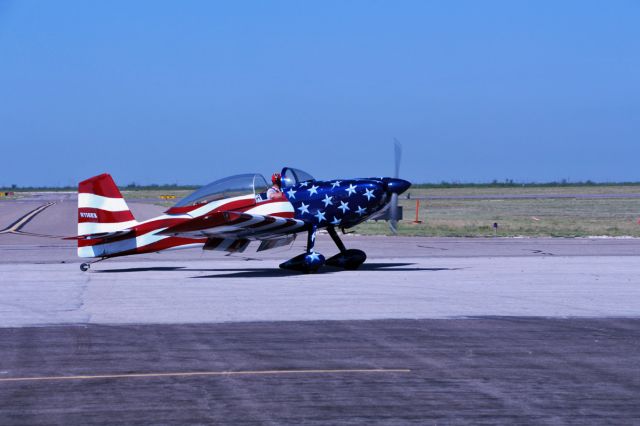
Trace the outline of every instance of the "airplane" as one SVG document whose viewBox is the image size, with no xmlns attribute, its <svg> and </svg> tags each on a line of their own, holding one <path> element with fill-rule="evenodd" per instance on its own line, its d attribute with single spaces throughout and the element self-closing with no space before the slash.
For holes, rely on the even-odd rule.
<svg viewBox="0 0 640 426">
<path fill-rule="evenodd" d="M 362 250 L 346 248 L 336 230 L 346 230 L 366 220 L 377 217 L 388 208 L 397 209 L 397 197 L 411 186 L 411 182 L 395 177 L 346 179 L 323 181 L 314 179 L 310 174 L 295 168 L 285 167 L 280 174 L 282 193 L 275 199 L 269 199 L 266 194 L 269 187 L 263 175 L 254 173 L 230 176 L 204 186 L 182 199 L 158 217 L 140 222 L 136 220 L 111 176 L 105 173 L 80 182 L 78 189 L 78 236 L 67 238 L 77 240 L 78 257 L 98 259 L 80 264 L 81 271 L 87 271 L 93 263 L 115 257 L 183 248 L 200 247 L 205 250 L 243 252 L 252 241 L 259 241 L 258 251 L 284 246 L 293 242 L 298 233 L 307 232 L 306 251 L 280 264 L 281 268 L 308 273 L 315 272 L 324 264 L 346 269 L 357 269 L 367 258 Z M 340 252 L 327 259 L 313 249 L 318 229 L 326 229 Z"/>
</svg>

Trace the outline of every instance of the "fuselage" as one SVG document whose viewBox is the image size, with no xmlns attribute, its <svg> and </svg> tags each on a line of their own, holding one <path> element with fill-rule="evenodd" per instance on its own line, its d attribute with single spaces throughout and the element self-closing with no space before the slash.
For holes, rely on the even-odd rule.
<svg viewBox="0 0 640 426">
<path fill-rule="evenodd" d="M 242 251 L 250 239 L 238 238 L 242 227 L 290 227 L 286 231 L 291 234 L 314 228 L 334 227 L 339 228 L 349 228 L 366 220 L 388 206 L 392 192 L 401 193 L 411 185 L 408 181 L 388 178 L 367 178 L 323 181 L 311 180 L 301 182 L 282 188 L 284 197 L 278 200 L 268 200 L 265 193 L 254 193 L 200 202 L 196 201 L 188 205 L 177 205 L 167 210 L 163 215 L 141 222 L 135 222 L 120 235 L 102 237 L 98 234 L 91 238 L 78 241 L 78 256 L 83 257 L 111 257 L 147 253 L 179 248 L 204 247 L 210 250 Z M 204 235 L 195 228 L 192 235 L 173 236 L 160 233 L 165 230 L 182 224 L 186 227 L 208 219 L 208 233 L 216 237 Z M 90 226 L 105 213 L 99 209 L 79 208 L 79 228 Z M 229 217 L 235 213 L 244 213 L 263 216 L 261 220 L 254 223 L 241 218 Z M 221 220 L 218 226 L 210 220 L 216 213 Z M 287 219 L 297 219 L 297 225 L 294 221 L 282 222 Z M 221 212 L 227 212 L 224 217 L 220 217 Z M 112 231 L 120 232 L 115 226 Z M 299 226 L 303 221 L 306 226 Z M 107 226 L 104 231 L 111 231 Z M 107 224 L 101 223 L 102 228 Z"/>
</svg>

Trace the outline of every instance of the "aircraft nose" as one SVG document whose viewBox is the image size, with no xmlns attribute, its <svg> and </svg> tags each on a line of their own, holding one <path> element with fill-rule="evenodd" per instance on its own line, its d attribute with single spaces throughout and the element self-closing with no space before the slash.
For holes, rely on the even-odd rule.
<svg viewBox="0 0 640 426">
<path fill-rule="evenodd" d="M 385 183 L 387 191 L 392 193 L 399 194 L 404 192 L 411 186 L 410 182 L 402 179 L 394 178 L 384 178 L 383 181 Z"/>
</svg>

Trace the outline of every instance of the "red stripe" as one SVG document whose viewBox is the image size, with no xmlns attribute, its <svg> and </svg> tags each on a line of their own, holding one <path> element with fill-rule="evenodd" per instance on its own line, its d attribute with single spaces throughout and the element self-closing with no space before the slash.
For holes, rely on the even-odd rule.
<svg viewBox="0 0 640 426">
<path fill-rule="evenodd" d="M 159 219 L 153 220 L 149 222 L 137 225 L 134 229 L 135 229 L 137 235 L 142 235 L 156 230 L 160 228 L 164 228 L 174 226 L 174 225 L 192 220 L 193 219 L 187 218 L 167 218 L 165 219 Z"/>
<path fill-rule="evenodd" d="M 115 183 L 109 174 L 102 174 L 83 181 L 79 183 L 78 193 L 86 193 L 98 195 L 106 197 L 117 198 L 123 198 Z"/>
<path fill-rule="evenodd" d="M 114 223 L 127 222 L 135 219 L 130 210 L 113 212 L 100 209 L 90 208 L 78 208 L 78 223 Z"/>
<path fill-rule="evenodd" d="M 253 199 L 244 199 L 240 200 L 237 200 L 225 203 L 215 208 L 210 212 L 231 211 L 229 210 L 243 211 L 248 209 L 256 205 L 256 201 Z M 208 203 L 190 206 L 176 207 L 172 207 L 165 212 L 168 214 L 181 214 L 188 213 L 194 210 L 202 207 L 207 205 Z"/>
<path fill-rule="evenodd" d="M 165 212 L 167 214 L 176 214 L 174 215 L 187 213 L 203 206 L 204 205 L 197 205 L 195 206 L 194 206 L 172 207 Z"/>
<path fill-rule="evenodd" d="M 212 228 L 219 226 L 225 226 L 238 224 L 250 220 L 253 216 L 232 212 L 216 212 L 192 219 L 187 219 L 183 222 L 170 227 L 166 232 L 171 233 L 192 232 Z"/>
<path fill-rule="evenodd" d="M 196 243 L 201 244 L 206 243 L 207 239 L 205 238 L 195 238 L 173 237 L 169 237 L 164 239 L 141 247 L 109 255 L 106 257 L 118 257 L 128 255 L 149 253 L 156 252 L 179 246 Z"/>
<path fill-rule="evenodd" d="M 213 211 L 215 212 L 224 211 L 243 211 L 253 207 L 256 205 L 255 199 L 244 199 L 242 200 L 238 200 L 227 203 L 215 208 Z"/>
<path fill-rule="evenodd" d="M 292 212 L 279 212 L 277 213 L 273 213 L 268 216 L 271 216 L 284 218 L 293 219 L 295 216 L 296 215 Z"/>
</svg>

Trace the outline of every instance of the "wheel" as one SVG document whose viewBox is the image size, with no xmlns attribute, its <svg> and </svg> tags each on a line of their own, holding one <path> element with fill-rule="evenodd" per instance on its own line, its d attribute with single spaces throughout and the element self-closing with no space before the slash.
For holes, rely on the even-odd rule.
<svg viewBox="0 0 640 426">
<path fill-rule="evenodd" d="M 309 253 L 303 253 L 279 265 L 283 269 L 293 270 L 306 273 L 314 273 L 324 264 L 325 260 L 324 256 L 322 254 L 315 252 Z"/>
<path fill-rule="evenodd" d="M 80 266 L 80 270 L 84 272 L 88 270 L 90 268 L 90 264 L 88 263 L 82 263 Z"/>
<path fill-rule="evenodd" d="M 353 270 L 357 269 L 365 262 L 366 258 L 366 254 L 362 250 L 354 249 L 348 249 L 341 253 L 339 253 L 326 260 L 326 264 L 332 266 L 349 270 Z"/>
</svg>

